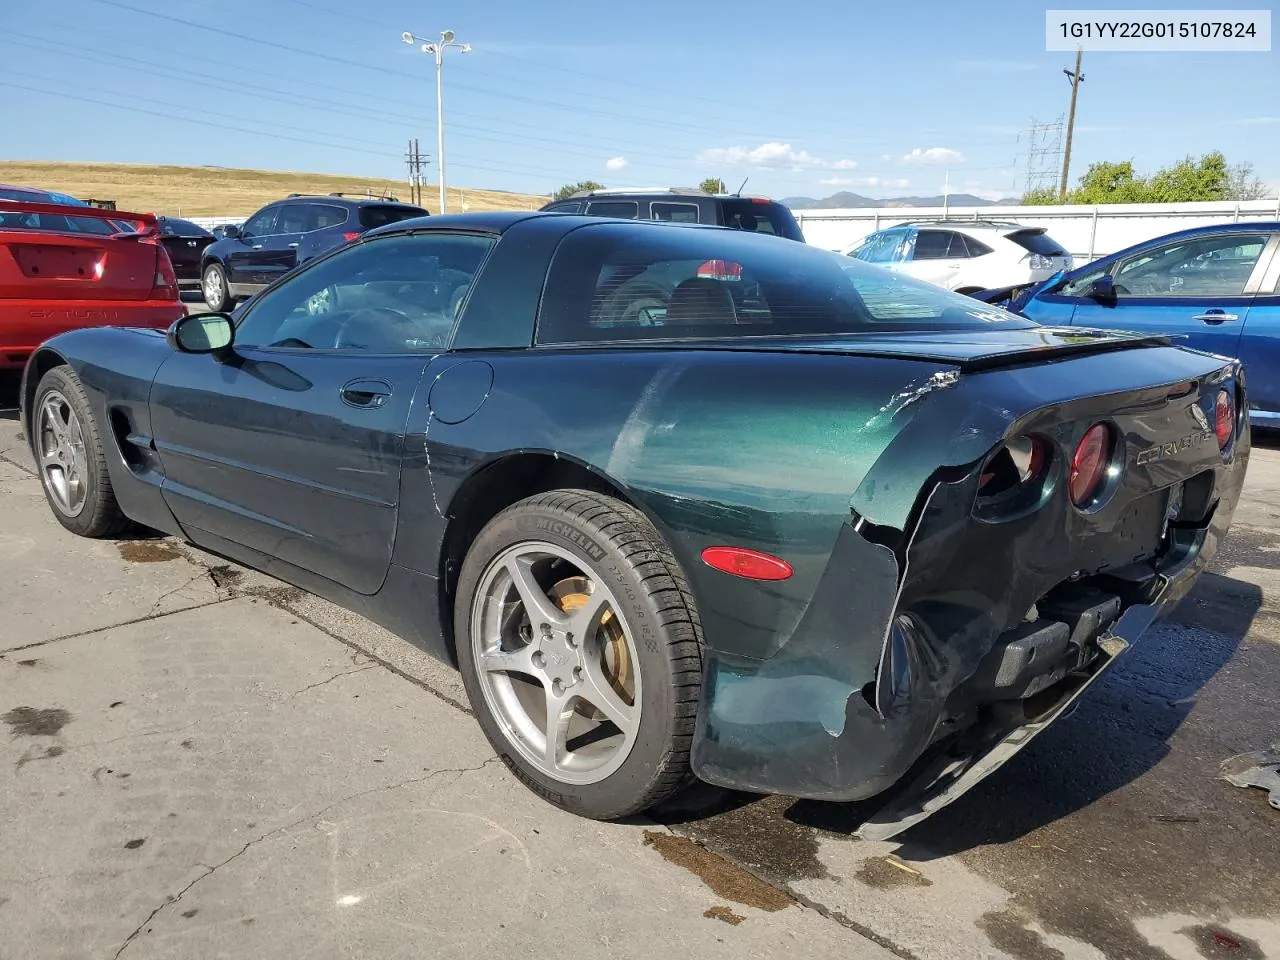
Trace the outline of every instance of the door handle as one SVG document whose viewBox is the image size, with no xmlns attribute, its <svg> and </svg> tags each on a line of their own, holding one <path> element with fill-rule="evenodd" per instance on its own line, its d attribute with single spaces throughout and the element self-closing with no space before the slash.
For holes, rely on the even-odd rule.
<svg viewBox="0 0 1280 960">
<path fill-rule="evenodd" d="M 262 249 L 262 245 L 261 244 L 257 244 L 252 246 L 252 249 L 256 250 L 261 249 Z"/>
<path fill-rule="evenodd" d="M 349 381 L 340 388 L 340 399 L 349 406 L 361 409 L 374 409 L 382 407 L 392 395 L 392 386 L 383 380 L 369 379 Z"/>
<path fill-rule="evenodd" d="M 1237 314 L 1227 313 L 1223 310 L 1214 308 L 1194 316 L 1192 319 L 1201 321 L 1207 324 L 1219 324 L 1226 321 L 1234 321 L 1239 319 Z"/>
<path fill-rule="evenodd" d="M 288 246 L 291 248 L 297 248 L 299 245 L 299 243 L 295 242 L 294 243 L 290 243 Z"/>
</svg>

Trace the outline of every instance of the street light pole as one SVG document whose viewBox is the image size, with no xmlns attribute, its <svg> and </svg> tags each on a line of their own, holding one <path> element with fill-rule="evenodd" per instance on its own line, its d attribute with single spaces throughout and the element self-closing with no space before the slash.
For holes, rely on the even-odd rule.
<svg viewBox="0 0 1280 960">
<path fill-rule="evenodd" d="M 450 47 L 456 47 L 464 54 L 471 51 L 471 44 L 455 42 L 455 33 L 450 29 L 441 33 L 439 40 L 425 40 L 409 32 L 402 33 L 402 41 L 408 44 L 421 43 L 421 50 L 434 56 L 436 69 L 437 143 L 437 154 L 439 197 L 439 213 L 444 214 L 447 210 L 443 108 L 443 61 L 445 50 Z"/>
</svg>

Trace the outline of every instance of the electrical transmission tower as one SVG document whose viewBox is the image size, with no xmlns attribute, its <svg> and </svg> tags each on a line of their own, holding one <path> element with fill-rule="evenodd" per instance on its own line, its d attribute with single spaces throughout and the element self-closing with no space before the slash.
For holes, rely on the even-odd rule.
<svg viewBox="0 0 1280 960">
<path fill-rule="evenodd" d="M 1039 123 L 1033 119 L 1027 134 L 1026 191 L 1052 190 L 1056 195 L 1062 168 L 1064 117 L 1059 116 L 1057 120 L 1049 123 Z"/>
<path fill-rule="evenodd" d="M 408 170 L 408 180 L 410 195 L 409 202 L 416 205 L 422 205 L 422 189 L 424 182 L 423 169 L 429 161 L 420 153 L 417 137 L 409 141 L 406 153 L 406 163 Z"/>
</svg>

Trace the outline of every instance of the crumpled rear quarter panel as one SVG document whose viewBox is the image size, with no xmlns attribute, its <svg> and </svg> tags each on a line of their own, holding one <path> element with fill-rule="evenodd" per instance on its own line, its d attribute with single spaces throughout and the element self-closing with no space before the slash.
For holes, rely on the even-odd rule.
<svg viewBox="0 0 1280 960">
<path fill-rule="evenodd" d="M 1177 436 L 1183 422 L 1193 428 L 1186 402 L 1167 403 L 1168 384 L 1197 377 L 1210 398 L 1220 382 L 1244 381 L 1238 363 L 1174 348 L 1144 348 L 969 375 L 912 402 L 913 415 L 862 478 L 814 590 L 795 628 L 777 638 L 777 651 L 762 659 L 711 644 L 705 667 L 704 697 L 693 748 L 694 772 L 709 782 L 742 789 L 834 800 L 861 799 L 881 792 L 898 780 L 968 704 L 965 685 L 1004 633 L 1019 624 L 1035 602 L 1072 577 L 1102 578 L 1144 553 L 1141 496 L 1196 475 L 1160 561 L 1146 560 L 1150 575 L 1126 597 L 1126 607 L 1142 602 L 1164 613 L 1183 597 L 1227 530 L 1242 485 L 1249 454 L 1247 417 L 1225 463 L 1213 439 L 1178 454 L 1138 465 L 1135 452 Z M 1088 517 L 1069 505 L 1064 476 L 1037 510 L 1015 519 L 993 524 L 972 517 L 980 471 L 987 456 L 1007 437 L 1034 430 L 1059 439 L 1068 452 L 1095 418 L 1108 417 L 1121 429 L 1126 466 L 1121 487 L 1105 506 Z M 905 610 L 925 628 L 906 648 L 908 688 L 883 717 L 873 706 L 873 691 L 892 617 Z"/>
</svg>

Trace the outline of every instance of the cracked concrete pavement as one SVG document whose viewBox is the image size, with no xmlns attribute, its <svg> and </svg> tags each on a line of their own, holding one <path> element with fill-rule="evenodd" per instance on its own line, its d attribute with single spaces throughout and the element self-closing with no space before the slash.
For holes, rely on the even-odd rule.
<svg viewBox="0 0 1280 960">
<path fill-rule="evenodd" d="M 644 956 L 675 950 L 723 954 L 1017 960 L 1280 958 L 1280 881 L 1274 869 L 1280 822 L 1261 791 L 1231 788 L 1213 778 L 1221 758 L 1280 738 L 1280 570 L 1280 452 L 1257 451 L 1245 500 L 1217 570 L 1115 679 L 980 790 L 893 843 L 854 841 L 857 805 L 819 805 L 698 790 L 645 823 L 599 824 L 572 818 L 537 800 L 497 763 L 470 715 L 457 674 L 365 620 L 307 594 L 169 539 L 90 543 L 67 535 L 50 516 L 13 421 L 0 412 L 0 572 L 7 587 L 0 613 L 0 819 L 0 958 L 59 957 Z"/>
</svg>

